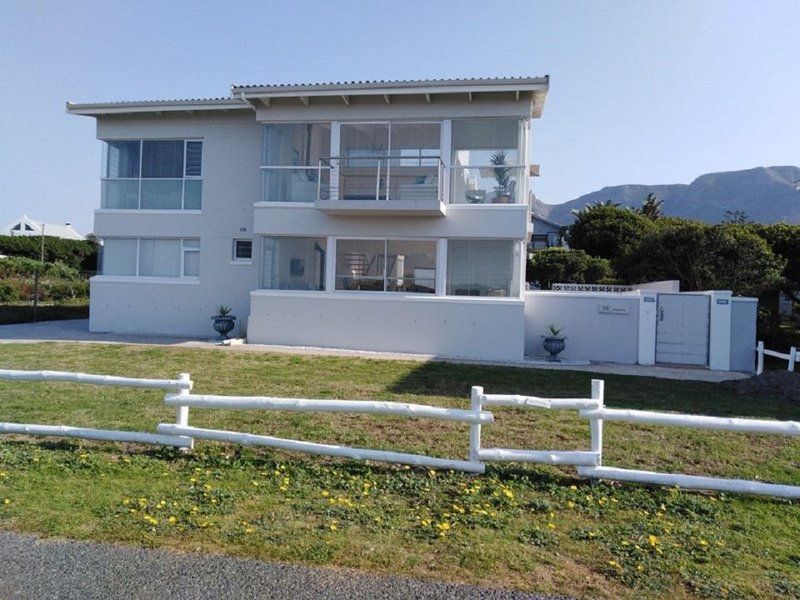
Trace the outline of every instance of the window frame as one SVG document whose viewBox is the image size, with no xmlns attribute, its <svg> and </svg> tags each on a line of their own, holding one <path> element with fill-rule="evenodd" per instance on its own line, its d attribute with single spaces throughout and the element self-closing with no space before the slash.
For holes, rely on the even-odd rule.
<svg viewBox="0 0 800 600">
<path fill-rule="evenodd" d="M 147 237 L 123 236 L 108 236 L 108 238 L 103 238 L 103 243 L 107 239 L 136 239 L 136 258 L 135 262 L 136 266 L 134 275 L 106 275 L 104 272 L 104 259 L 101 259 L 101 271 L 98 276 L 110 278 L 135 279 L 149 281 L 163 281 L 167 282 L 186 281 L 199 281 L 200 277 L 199 272 L 199 258 L 201 238 L 197 237 L 183 237 L 179 238 L 171 237 Z M 141 252 L 141 240 L 171 240 L 180 242 L 180 268 L 178 276 L 149 276 L 140 274 Z M 194 252 L 198 254 L 198 275 L 185 275 L 186 252 Z M 186 246 L 186 241 L 197 241 L 197 246 Z"/>
<path fill-rule="evenodd" d="M 255 243 L 253 238 L 233 238 L 232 245 L 231 264 L 242 265 L 252 265 L 254 260 L 254 255 Z M 237 257 L 237 247 L 240 242 L 250 242 L 250 256 L 247 258 L 241 258 Z"/>
<path fill-rule="evenodd" d="M 367 295 L 365 294 L 411 294 L 421 297 L 439 296 L 438 286 L 439 276 L 439 256 L 441 249 L 439 238 L 407 237 L 401 237 L 391 236 L 387 237 L 375 236 L 336 236 L 335 241 L 335 253 L 333 259 L 333 278 L 334 286 L 332 291 L 337 293 Z M 388 280 L 397 278 L 388 276 L 386 260 L 384 261 L 383 278 L 383 290 L 362 290 L 340 289 L 338 285 L 339 277 L 337 269 L 341 241 L 380 241 L 384 243 L 384 256 L 388 255 L 388 247 L 390 242 L 424 242 L 431 243 L 434 249 L 433 260 L 433 276 L 431 280 L 433 284 L 432 292 L 419 292 L 388 289 Z"/>
<path fill-rule="evenodd" d="M 164 211 L 171 212 L 175 211 L 200 213 L 203 209 L 202 187 L 201 192 L 200 208 L 186 208 L 186 181 L 193 181 L 203 181 L 205 139 L 190 136 L 189 138 L 112 138 L 102 139 L 104 152 L 101 163 L 105 168 L 101 168 L 101 187 L 104 182 L 113 181 L 138 181 L 137 204 L 136 208 L 108 208 L 102 206 L 102 190 L 101 193 L 101 210 L 122 211 L 142 211 L 149 212 Z M 144 141 L 181 141 L 183 145 L 183 165 L 181 178 L 166 177 L 162 178 L 142 177 L 143 155 Z M 138 177 L 107 177 L 107 144 L 112 142 L 137 142 L 139 149 Z M 181 207 L 172 209 L 152 208 L 142 208 L 142 181 L 177 181 L 181 179 Z M 200 176 L 187 175 L 187 156 L 189 143 L 201 143 L 200 160 Z"/>
</svg>

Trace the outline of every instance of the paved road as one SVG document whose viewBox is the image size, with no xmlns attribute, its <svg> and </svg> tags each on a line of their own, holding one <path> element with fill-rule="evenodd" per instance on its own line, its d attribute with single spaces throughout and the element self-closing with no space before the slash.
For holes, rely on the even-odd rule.
<svg viewBox="0 0 800 600">
<path fill-rule="evenodd" d="M 231 600 L 264 598 L 294 600 L 317 599 L 331 600 L 468 599 L 496 600 L 503 599 L 554 600 L 541 595 L 496 591 L 467 586 L 425 582 L 402 577 L 374 577 L 350 571 L 264 563 L 259 561 L 217 556 L 180 554 L 167 551 L 126 547 L 102 543 L 39 539 L 32 536 L 0 532 L 0 599 L 20 600 L 50 598 L 86 600 L 116 598 L 151 600 L 165 598 L 172 600 L 223 598 Z"/>
</svg>

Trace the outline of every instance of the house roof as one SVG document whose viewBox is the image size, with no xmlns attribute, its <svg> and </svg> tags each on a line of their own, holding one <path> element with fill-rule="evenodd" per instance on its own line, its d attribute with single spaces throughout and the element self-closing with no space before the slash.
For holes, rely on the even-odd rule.
<svg viewBox="0 0 800 600">
<path fill-rule="evenodd" d="M 81 240 L 86 239 L 84 235 L 80 234 L 71 224 L 67 223 L 62 225 L 42 222 L 31 218 L 23 214 L 22 216 L 14 220 L 0 231 L 1 235 L 26 235 L 24 228 L 25 224 L 29 225 L 34 230 L 33 234 L 41 236 L 44 229 L 44 235 L 49 236 L 70 239 Z M 22 230 L 11 230 L 18 224 L 22 225 Z M 32 235 L 29 230 L 27 235 Z"/>
<path fill-rule="evenodd" d="M 537 220 L 555 227 L 565 227 L 561 224 L 534 213 L 532 213 L 532 220 Z"/>
<path fill-rule="evenodd" d="M 539 77 L 511 77 L 450 79 L 346 81 L 342 82 L 231 85 L 231 97 L 89 103 L 66 102 L 66 110 L 72 114 L 94 116 L 133 113 L 190 112 L 204 110 L 227 110 L 252 109 L 256 106 L 269 106 L 272 100 L 293 99 L 308 106 L 311 98 L 333 97 L 349 106 L 351 97 L 379 96 L 389 103 L 394 96 L 416 96 L 429 102 L 435 97 L 459 95 L 470 101 L 504 96 L 516 100 L 527 100 L 531 102 L 533 116 L 540 116 L 549 85 L 549 76 Z"/>
</svg>

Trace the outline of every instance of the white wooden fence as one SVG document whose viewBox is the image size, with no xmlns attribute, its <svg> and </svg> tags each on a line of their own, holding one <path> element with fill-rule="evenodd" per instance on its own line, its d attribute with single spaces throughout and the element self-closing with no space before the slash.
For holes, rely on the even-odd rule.
<svg viewBox="0 0 800 600">
<path fill-rule="evenodd" d="M 592 380 L 590 398 L 551 398 L 505 394 L 485 394 L 482 386 L 471 389 L 471 406 L 469 410 L 396 402 L 207 395 L 191 394 L 192 382 L 189 374 L 181 374 L 177 380 L 143 379 L 61 372 L 0 370 L 0 378 L 15 381 L 60 381 L 110 386 L 125 386 L 166 390 L 165 405 L 177 408 L 176 423 L 159 423 L 156 433 L 93 429 L 55 425 L 0 423 L 0 433 L 60 436 L 99 440 L 168 445 L 186 449 L 191 448 L 195 439 L 260 446 L 360 460 L 368 460 L 479 473 L 484 473 L 486 462 L 521 462 L 576 466 L 579 475 L 595 480 L 613 480 L 794 498 L 800 498 L 800 486 L 774 484 L 755 481 L 647 471 L 603 466 L 603 423 L 609 421 L 763 434 L 800 436 L 800 422 L 717 417 L 650 411 L 613 409 L 604 406 L 604 381 Z M 231 431 L 189 426 L 189 408 L 310 412 L 338 412 L 446 420 L 469 424 L 469 458 L 464 460 L 365 448 L 358 448 Z M 492 406 L 554 410 L 574 410 L 590 424 L 590 450 L 548 450 L 481 447 L 482 426 L 494 423 L 494 415 L 483 408 Z"/>
<path fill-rule="evenodd" d="M 192 448 L 192 439 L 184 436 L 179 436 L 130 431 L 98 429 L 60 425 L 24 424 L 18 423 L 0 422 L 0 433 L 11 434 L 25 434 L 41 436 L 54 436 L 109 441 L 163 445 L 181 448 Z M 55 371 L 27 371 L 0 369 L 0 379 L 24 382 L 40 382 L 44 381 L 65 382 L 106 386 L 131 387 L 186 392 L 191 389 L 192 383 L 189 374 L 183 374 L 176 380 L 134 378 Z"/>
<path fill-rule="evenodd" d="M 797 363 L 800 359 L 800 351 L 795 347 L 791 347 L 788 353 L 783 353 L 766 349 L 763 341 L 759 341 L 756 348 L 757 360 L 756 374 L 759 375 L 763 373 L 764 367 L 764 356 L 770 356 L 788 361 L 788 371 L 794 371 Z"/>
</svg>

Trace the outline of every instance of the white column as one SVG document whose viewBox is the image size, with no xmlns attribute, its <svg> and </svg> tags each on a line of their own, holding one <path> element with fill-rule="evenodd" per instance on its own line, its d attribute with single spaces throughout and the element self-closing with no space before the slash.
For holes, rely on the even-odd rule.
<svg viewBox="0 0 800 600">
<path fill-rule="evenodd" d="M 709 343 L 709 368 L 713 370 L 730 371 L 731 319 L 731 300 L 732 292 L 715 290 L 708 292 L 710 296 L 710 320 Z"/>
<path fill-rule="evenodd" d="M 643 365 L 655 365 L 656 345 L 657 305 L 658 295 L 654 292 L 650 292 L 640 291 L 638 333 L 638 364 Z"/>
<path fill-rule="evenodd" d="M 437 240 L 436 263 L 436 281 L 435 283 L 436 295 L 442 296 L 446 295 L 447 267 L 447 238 L 441 238 Z"/>
<path fill-rule="evenodd" d="M 335 291 L 335 280 L 336 258 L 336 238 L 333 236 L 328 236 L 327 240 L 325 266 L 325 291 L 330 293 Z"/>
<path fill-rule="evenodd" d="M 331 160 L 330 183 L 330 200 L 338 200 L 339 192 L 339 160 Z M 340 156 L 340 123 L 336 121 L 331 123 L 331 137 L 330 152 L 332 157 L 336 157 Z"/>
<path fill-rule="evenodd" d="M 603 434 L 603 419 L 590 419 L 591 451 L 598 454 L 598 459 L 596 464 L 599 468 L 602 464 Z M 591 398 L 598 401 L 598 407 L 601 411 L 604 407 L 604 380 L 592 379 L 591 384 Z"/>
<path fill-rule="evenodd" d="M 452 163 L 452 121 L 448 119 L 441 121 L 440 140 L 440 157 L 444 167 L 443 171 L 442 192 L 446 205 L 450 200 L 450 167 Z"/>
</svg>

